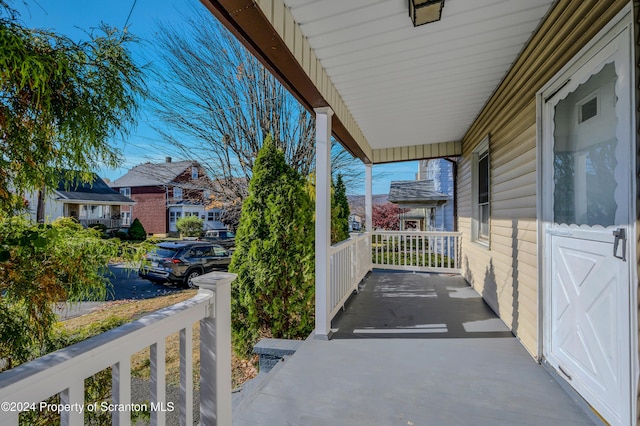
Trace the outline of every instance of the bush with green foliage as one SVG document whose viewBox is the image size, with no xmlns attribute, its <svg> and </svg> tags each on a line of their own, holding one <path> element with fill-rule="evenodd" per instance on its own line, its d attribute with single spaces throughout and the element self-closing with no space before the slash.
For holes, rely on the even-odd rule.
<svg viewBox="0 0 640 426">
<path fill-rule="evenodd" d="M 101 223 L 96 223 L 89 225 L 89 228 L 94 229 L 103 233 L 107 231 L 107 226 Z"/>
<path fill-rule="evenodd" d="M 180 218 L 176 220 L 176 227 L 180 233 L 182 237 L 199 237 L 203 234 L 204 221 L 197 216 L 186 216 Z"/>
<path fill-rule="evenodd" d="M 232 285 L 232 333 L 235 351 L 241 355 L 249 354 L 254 344 L 262 337 L 289 338 L 306 338 L 314 326 L 314 239 L 313 206 L 306 191 L 303 178 L 286 163 L 284 156 L 269 135 L 258 154 L 249 186 L 249 196 L 244 200 L 238 229 L 236 235 L 236 247 L 229 270 L 239 275 Z"/>
<path fill-rule="evenodd" d="M 58 303 L 105 299 L 107 287 L 111 285 L 106 275 L 109 261 L 120 256 L 125 256 L 132 260 L 140 260 L 147 250 L 146 246 L 125 246 L 117 239 L 103 240 L 99 232 L 90 228 L 86 229 L 70 218 L 60 218 L 49 224 L 34 224 L 24 217 L 16 216 L 0 220 L 0 319 L 0 358 L 6 361 L 5 370 L 47 353 L 46 346 L 57 317 L 53 307 Z"/>
<path fill-rule="evenodd" d="M 141 223 L 138 218 L 135 218 L 131 224 L 128 230 L 128 238 L 133 241 L 144 241 L 147 235 L 146 231 Z"/>
</svg>

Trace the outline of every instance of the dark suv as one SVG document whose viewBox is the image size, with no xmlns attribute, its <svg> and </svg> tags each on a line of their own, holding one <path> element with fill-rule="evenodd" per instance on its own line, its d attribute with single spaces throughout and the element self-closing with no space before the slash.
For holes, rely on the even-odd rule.
<svg viewBox="0 0 640 426">
<path fill-rule="evenodd" d="M 229 250 L 234 248 L 235 244 L 235 235 L 233 232 L 225 230 L 209 230 L 205 232 L 203 239 L 218 244 Z"/>
<path fill-rule="evenodd" d="M 176 282 L 192 288 L 196 286 L 192 283 L 192 278 L 217 269 L 226 269 L 231 261 L 230 253 L 220 245 L 198 241 L 181 241 L 177 242 L 164 242 L 157 244 L 155 248 L 145 256 L 148 261 L 139 270 L 139 276 L 154 282 Z"/>
</svg>

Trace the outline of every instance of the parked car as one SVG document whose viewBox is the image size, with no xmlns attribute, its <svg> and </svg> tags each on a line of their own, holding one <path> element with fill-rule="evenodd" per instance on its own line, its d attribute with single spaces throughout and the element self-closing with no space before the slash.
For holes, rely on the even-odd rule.
<svg viewBox="0 0 640 426">
<path fill-rule="evenodd" d="M 193 278 L 217 269 L 226 269 L 231 261 L 231 255 L 224 247 L 209 242 L 195 241 L 181 241 L 177 242 L 166 242 L 158 243 L 155 248 L 146 255 L 147 262 L 140 268 L 138 273 L 140 277 L 155 282 L 176 282 L 191 288 L 196 287 L 192 280 Z"/>
<path fill-rule="evenodd" d="M 227 249 L 232 249 L 235 245 L 235 235 L 233 232 L 226 230 L 209 230 L 205 232 L 205 233 L 203 238 L 208 241 L 213 242 L 222 246 Z"/>
</svg>

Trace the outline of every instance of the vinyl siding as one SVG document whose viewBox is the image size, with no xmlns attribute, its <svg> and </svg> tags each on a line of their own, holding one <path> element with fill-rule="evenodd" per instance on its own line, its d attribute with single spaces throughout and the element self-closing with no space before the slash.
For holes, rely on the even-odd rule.
<svg viewBox="0 0 640 426">
<path fill-rule="evenodd" d="M 536 140 L 536 92 L 554 76 L 625 5 L 627 1 L 577 1 L 559 0 L 467 133 L 462 142 L 462 158 L 459 164 L 458 189 L 459 228 L 463 233 L 463 267 L 466 278 L 477 289 L 533 356 L 538 356 L 538 280 Z M 490 137 L 489 151 L 490 161 L 490 248 L 471 242 L 472 184 L 471 180 L 472 152 L 488 133 Z"/>
</svg>

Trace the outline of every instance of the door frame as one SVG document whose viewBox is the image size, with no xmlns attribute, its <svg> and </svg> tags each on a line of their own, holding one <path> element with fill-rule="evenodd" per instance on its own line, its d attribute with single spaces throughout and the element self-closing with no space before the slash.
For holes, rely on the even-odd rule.
<svg viewBox="0 0 640 426">
<path fill-rule="evenodd" d="M 631 169 L 629 176 L 630 194 L 637 194 L 636 178 L 635 173 L 637 160 L 636 113 L 636 104 L 635 75 L 637 71 L 634 44 L 635 39 L 632 8 L 632 2 L 630 2 L 557 73 L 536 94 L 536 140 L 537 199 L 538 261 L 538 334 L 537 357 L 540 362 L 544 359 L 545 350 L 550 344 L 550 317 L 545 314 L 550 306 L 550 276 L 551 266 L 546 258 L 549 248 L 549 238 L 546 233 L 547 226 L 553 213 L 553 209 L 547 194 L 542 190 L 548 186 L 545 180 L 550 173 L 549 169 L 552 165 L 545 156 L 548 149 L 543 149 L 543 137 L 546 125 L 543 121 L 545 114 L 544 102 L 564 87 L 571 76 L 588 62 L 604 47 L 621 33 L 627 31 L 628 41 L 626 48 L 630 62 L 629 72 L 630 84 L 630 124 L 629 128 Z M 628 305 L 630 322 L 629 335 L 630 366 L 629 389 L 626 412 L 622 416 L 628 418 L 628 424 L 635 424 L 637 413 L 639 368 L 638 335 L 638 271 L 636 263 L 638 244 L 634 244 L 636 233 L 636 200 L 632 197 L 629 201 L 629 241 L 628 270 L 630 280 Z"/>
</svg>

